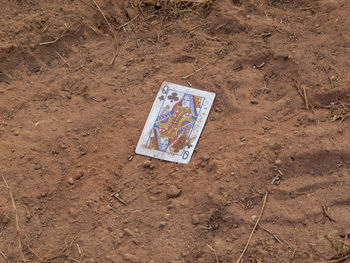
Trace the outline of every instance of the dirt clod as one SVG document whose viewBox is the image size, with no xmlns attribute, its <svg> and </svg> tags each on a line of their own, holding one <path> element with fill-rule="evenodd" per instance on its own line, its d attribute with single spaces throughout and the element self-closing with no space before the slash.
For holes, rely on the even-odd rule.
<svg viewBox="0 0 350 263">
<path fill-rule="evenodd" d="M 124 228 L 123 231 L 126 236 L 133 236 L 134 234 L 130 229 L 126 228 Z"/>
<path fill-rule="evenodd" d="M 124 253 L 122 256 L 125 261 L 133 263 L 138 263 L 139 261 L 138 257 L 135 255 L 128 253 Z"/>
<path fill-rule="evenodd" d="M 10 221 L 10 217 L 0 211 L 0 222 L 5 225 L 9 223 Z"/>
<path fill-rule="evenodd" d="M 143 167 L 145 168 L 154 169 L 155 167 L 155 165 L 149 160 L 145 160 L 147 161 L 143 162 Z"/>
<path fill-rule="evenodd" d="M 168 190 L 166 194 L 166 196 L 168 199 L 171 198 L 175 198 L 181 195 L 182 192 L 183 191 L 174 185 L 171 185 Z"/>
</svg>

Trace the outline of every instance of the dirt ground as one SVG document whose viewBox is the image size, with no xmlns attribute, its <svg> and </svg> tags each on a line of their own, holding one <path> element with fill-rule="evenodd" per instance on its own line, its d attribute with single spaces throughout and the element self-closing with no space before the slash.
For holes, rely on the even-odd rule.
<svg viewBox="0 0 350 263">
<path fill-rule="evenodd" d="M 156 6 L 150 1 L 97 1 L 118 39 L 119 52 L 112 66 L 115 51 L 114 38 L 106 22 L 92 0 L 0 0 L 0 172 L 10 187 L 0 177 L 0 262 L 42 262 L 146 262 L 150 263 L 211 262 L 236 262 L 241 254 L 262 208 L 264 196 L 268 193 L 262 217 L 241 262 L 316 262 L 346 258 L 350 252 L 350 0 L 219 0 L 204 4 L 181 3 Z M 190 164 L 181 165 L 135 155 L 134 150 L 157 91 L 163 80 L 217 93 L 213 107 Z M 182 77 L 201 69 L 186 80 Z M 9 190 L 13 196 L 16 212 L 13 207 Z"/>
</svg>

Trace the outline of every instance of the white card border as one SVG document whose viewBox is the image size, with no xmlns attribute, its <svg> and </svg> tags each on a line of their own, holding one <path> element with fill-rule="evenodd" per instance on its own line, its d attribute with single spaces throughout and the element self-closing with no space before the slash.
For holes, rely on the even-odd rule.
<svg viewBox="0 0 350 263">
<path fill-rule="evenodd" d="M 141 135 L 136 148 L 135 151 L 138 154 L 172 162 L 174 162 L 186 164 L 190 162 L 192 155 L 200 136 L 206 122 L 208 116 L 216 95 L 215 93 L 211 92 L 204 91 L 183 86 L 176 84 L 167 82 L 163 82 L 158 92 L 152 107 L 150 111 L 145 124 Z M 163 95 L 162 91 L 165 86 L 180 92 L 188 93 L 195 96 L 200 96 L 206 98 L 197 119 L 196 124 L 193 128 L 190 138 L 196 136 L 191 143 L 192 147 L 188 151 L 189 153 L 188 158 L 185 159 L 181 156 L 177 155 L 173 155 L 169 153 L 145 148 L 145 147 L 141 145 L 147 143 L 149 138 L 150 132 L 153 127 L 154 122 L 158 115 L 160 107 L 164 103 L 157 98 Z"/>
</svg>

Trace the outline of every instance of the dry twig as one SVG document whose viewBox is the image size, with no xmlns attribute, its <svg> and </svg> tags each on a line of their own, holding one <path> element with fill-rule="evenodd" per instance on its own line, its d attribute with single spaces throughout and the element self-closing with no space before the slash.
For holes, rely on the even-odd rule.
<svg viewBox="0 0 350 263">
<path fill-rule="evenodd" d="M 5 258 L 3 259 L 7 260 L 7 258 L 6 254 L 2 251 L 0 251 L 0 254 Z"/>
<path fill-rule="evenodd" d="M 124 27 L 130 23 L 132 23 L 135 19 L 139 17 L 139 14 L 136 15 L 136 16 L 129 21 L 118 27 L 118 29 L 120 29 Z"/>
<path fill-rule="evenodd" d="M 40 262 L 44 263 L 45 261 L 32 249 L 29 245 L 27 246 L 28 248 L 32 253 L 34 255 L 38 258 Z"/>
<path fill-rule="evenodd" d="M 117 56 L 118 56 L 119 51 L 119 47 L 118 40 L 116 34 L 113 29 L 111 25 L 108 21 L 105 15 L 102 11 L 98 4 L 97 4 L 95 0 L 92 0 L 99 11 L 103 17 L 107 24 L 114 38 L 115 50 L 115 52 L 113 58 L 111 62 L 111 65 L 113 65 Z"/>
<path fill-rule="evenodd" d="M 206 245 L 208 246 L 210 250 L 212 250 L 214 254 L 216 259 L 216 263 L 219 263 L 219 260 L 215 249 L 208 244 Z"/>
<path fill-rule="evenodd" d="M 262 229 L 268 233 L 273 236 L 274 239 L 282 245 L 287 246 L 287 248 L 294 252 L 294 250 L 286 241 L 281 238 L 279 238 L 273 233 L 269 230 L 264 227 L 260 224 L 258 226 Z"/>
<path fill-rule="evenodd" d="M 44 262 L 48 262 L 59 257 L 66 257 L 67 259 L 68 255 L 66 254 L 65 254 L 67 250 L 71 248 L 74 240 L 73 239 L 69 245 L 62 249 L 60 253 L 53 256 L 47 257 L 44 258 Z"/>
<path fill-rule="evenodd" d="M 248 247 L 254 233 L 259 223 L 264 211 L 267 199 L 268 193 L 267 191 L 266 194 L 265 194 L 261 210 L 258 218 L 254 226 L 247 242 L 239 258 L 236 263 L 240 263 Z"/>
<path fill-rule="evenodd" d="M 82 19 L 82 17 L 80 17 L 80 18 L 76 20 L 67 27 L 66 28 L 61 34 L 61 35 L 54 40 L 53 41 L 43 42 L 42 42 L 38 45 L 44 45 L 53 44 L 60 40 L 72 26 Z"/>
<path fill-rule="evenodd" d="M 71 68 L 71 66 L 69 64 L 57 50 L 56 51 L 57 54 L 64 63 L 65 64 L 69 67 L 67 68 Z"/>
<path fill-rule="evenodd" d="M 5 185 L 8 189 L 12 204 L 14 209 L 15 215 L 15 220 L 17 233 L 19 249 L 22 259 L 25 262 L 27 262 L 23 253 L 22 244 L 20 234 L 20 230 L 18 216 L 17 209 L 13 196 L 12 192 L 4 176 L 2 175 L 3 180 Z"/>
<path fill-rule="evenodd" d="M 206 23 L 204 24 L 198 25 L 194 27 L 187 31 L 187 33 L 189 33 L 198 28 L 209 25 L 211 23 Z"/>
<path fill-rule="evenodd" d="M 81 258 L 82 254 L 79 244 L 77 243 L 76 245 L 80 256 Z"/>
</svg>

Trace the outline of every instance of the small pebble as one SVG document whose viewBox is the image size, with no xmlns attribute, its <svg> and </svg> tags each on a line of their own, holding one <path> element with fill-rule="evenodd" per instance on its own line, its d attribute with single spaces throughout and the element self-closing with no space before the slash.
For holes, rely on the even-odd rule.
<svg viewBox="0 0 350 263">
<path fill-rule="evenodd" d="M 14 136 L 18 136 L 19 134 L 18 130 L 17 132 L 16 130 L 14 133 Z"/>
<path fill-rule="evenodd" d="M 259 102 L 255 100 L 251 100 L 250 103 L 254 105 L 260 104 L 259 103 Z"/>
<path fill-rule="evenodd" d="M 200 223 L 199 218 L 195 215 L 193 215 L 192 218 L 192 224 L 194 225 L 198 225 Z"/>
<path fill-rule="evenodd" d="M 68 183 L 71 185 L 75 184 L 74 183 L 73 178 L 71 176 L 68 180 Z"/>
<path fill-rule="evenodd" d="M 159 223 L 159 228 L 164 228 L 166 226 L 166 222 L 163 221 Z"/>
</svg>

